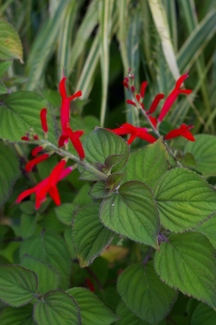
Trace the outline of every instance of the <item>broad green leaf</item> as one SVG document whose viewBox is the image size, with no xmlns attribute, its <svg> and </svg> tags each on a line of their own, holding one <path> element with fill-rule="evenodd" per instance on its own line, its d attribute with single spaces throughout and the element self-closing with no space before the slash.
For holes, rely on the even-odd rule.
<svg viewBox="0 0 216 325">
<path fill-rule="evenodd" d="M 127 165 L 125 169 L 125 176 L 124 181 L 136 180 L 141 181 L 145 183 L 152 188 L 163 173 L 167 171 L 169 166 L 168 161 L 168 155 L 165 147 L 162 142 L 162 138 L 153 144 L 147 146 L 132 153 L 129 158 Z"/>
<path fill-rule="evenodd" d="M 116 325 L 148 325 L 150 324 L 143 320 L 142 320 L 139 318 L 128 309 L 123 302 L 120 302 L 117 308 L 116 312 L 120 319 L 117 323 L 116 321 Z"/>
<path fill-rule="evenodd" d="M 23 62 L 23 51 L 21 42 L 18 34 L 12 25 L 7 22 L 7 21 L 0 19 L 0 60 L 17 59 L 19 59 L 22 64 Z"/>
<path fill-rule="evenodd" d="M 57 217 L 63 224 L 67 225 L 71 225 L 72 223 L 72 219 L 74 212 L 75 208 L 74 204 L 70 203 L 64 203 L 59 206 L 55 208 L 55 212 Z"/>
<path fill-rule="evenodd" d="M 10 307 L 5 308 L 0 316 L 0 321 L 1 325 L 35 325 L 35 323 L 33 320 L 32 313 L 33 315 L 33 305 L 29 305 L 31 304 L 18 308 Z"/>
<path fill-rule="evenodd" d="M 0 159 L 1 163 L 0 174 L 0 206 L 4 204 L 7 199 L 9 198 L 13 188 L 13 186 L 20 174 L 18 157 L 17 157 L 13 148 L 8 145 L 7 145 L 0 141 Z"/>
<path fill-rule="evenodd" d="M 195 136 L 196 140 L 195 142 L 190 142 L 188 141 L 183 152 L 192 154 L 196 162 L 196 169 L 203 174 L 203 176 L 207 177 L 216 175 L 216 137 L 212 135 L 205 134 L 202 134 Z"/>
<path fill-rule="evenodd" d="M 5 62 L 0 62 L 0 78 L 1 78 L 3 77 L 5 73 L 11 65 L 12 64 L 11 61 L 7 61 Z"/>
<path fill-rule="evenodd" d="M 8 95 L 3 97 L 0 112 L 0 138 L 8 140 L 14 142 L 20 142 L 22 137 L 33 127 L 35 133 L 41 138 L 43 139 L 43 132 L 41 127 L 40 114 L 40 110 L 44 107 L 46 107 L 46 101 L 39 95 L 32 92 L 20 91 Z M 55 129 L 54 122 L 51 110 L 47 107 L 48 111 L 47 117 L 49 130 L 49 139 L 52 143 L 56 143 Z"/>
<path fill-rule="evenodd" d="M 216 190 L 208 184 L 205 180 L 195 173 L 187 169 L 181 168 L 175 168 L 165 173 L 158 181 L 155 186 L 154 191 L 160 215 L 160 219 L 162 224 L 165 228 L 174 232 L 182 232 L 196 227 L 216 212 Z"/>
<path fill-rule="evenodd" d="M 151 262 L 146 265 L 140 264 L 134 264 L 125 269 L 120 275 L 118 279 L 118 291 L 121 295 L 122 299 L 132 312 L 139 317 L 149 323 L 154 324 L 164 318 L 171 308 L 177 296 L 177 292 L 162 282 L 155 272 L 155 271 L 153 266 Z"/>
<path fill-rule="evenodd" d="M 96 257 L 108 246 L 113 237 L 112 232 L 103 226 L 99 218 L 99 204 L 90 204 L 92 205 L 87 205 L 79 210 L 75 216 L 73 223 L 72 234 L 72 238 L 79 262 L 81 267 L 85 267 L 91 264 Z"/>
<path fill-rule="evenodd" d="M 56 289 L 58 288 L 59 280 L 60 277 L 56 270 L 47 264 L 42 262 L 41 261 L 30 256 L 26 255 L 23 259 L 22 262 L 22 266 L 23 266 L 30 270 L 35 272 L 38 278 L 38 291 L 42 294 L 46 293 L 47 291 Z"/>
<path fill-rule="evenodd" d="M 0 299 L 4 302 L 12 306 L 17 307 L 22 306 L 30 302 L 34 297 L 37 292 L 38 284 L 37 277 L 35 273 L 20 266 L 16 265 L 6 265 L 0 267 Z"/>
<path fill-rule="evenodd" d="M 56 291 L 50 291 L 45 294 L 42 299 L 37 302 L 34 306 L 34 312 L 33 316 L 37 324 L 41 324 L 64 325 L 82 325 L 79 307 L 78 306 L 73 297 L 70 296 L 66 293 L 62 291 Z"/>
<path fill-rule="evenodd" d="M 216 323 L 216 313 L 213 309 L 208 306 L 203 304 L 204 303 L 200 303 L 195 310 L 192 315 L 191 320 L 191 325 L 215 325 Z"/>
<path fill-rule="evenodd" d="M 159 218 L 157 209 L 151 189 L 143 183 L 138 181 L 132 181 L 123 184 L 118 190 L 118 193 L 113 194 L 112 196 L 103 200 L 100 210 L 100 218 L 104 225 L 115 232 L 127 237 L 137 242 L 143 243 L 151 246 L 157 249 L 157 236 L 159 229 Z"/>
<path fill-rule="evenodd" d="M 6 94 L 7 92 L 7 88 L 1 80 L 0 81 L 0 96 L 2 94 Z"/>
<path fill-rule="evenodd" d="M 86 156 L 86 161 L 89 163 L 93 163 L 97 162 L 98 163 L 104 164 L 106 159 L 110 156 L 118 154 L 119 156 L 119 162 L 114 165 L 111 172 L 116 172 L 122 169 L 125 165 L 127 161 L 129 153 L 129 148 L 125 141 L 120 137 L 109 131 L 101 128 L 97 128 L 97 129 L 90 133 L 87 137 L 84 142 L 84 148 Z"/>
<path fill-rule="evenodd" d="M 88 325 L 92 324 L 97 325 L 108 325 L 112 323 L 117 320 L 117 319 L 116 315 L 103 304 L 98 298 L 98 297 L 88 290 L 84 288 L 80 288 L 78 287 L 76 288 L 69 289 L 66 291 L 69 295 L 73 296 L 78 305 L 80 309 L 82 324 L 83 325 Z"/>
<path fill-rule="evenodd" d="M 206 237 L 198 233 L 189 232 L 182 234 L 174 234 L 170 236 L 167 242 L 163 242 L 160 247 L 160 251 L 156 252 L 154 260 L 155 260 L 155 268 L 162 281 L 165 281 L 170 286 L 178 289 L 185 295 L 191 296 L 207 304 L 216 310 L 216 275 L 215 271 L 216 267 L 215 251 Z"/>
<path fill-rule="evenodd" d="M 32 236 L 36 228 L 36 220 L 35 216 L 31 215 L 28 215 L 23 213 L 21 216 L 21 234 L 22 238 L 27 238 Z"/>
<path fill-rule="evenodd" d="M 26 254 L 48 264 L 56 270 L 60 275 L 60 282 L 59 287 L 64 289 L 68 287 L 71 267 L 70 255 L 68 251 L 65 243 L 61 236 L 55 232 L 50 231 L 46 230 L 23 241 L 20 247 L 20 256 L 22 261 Z"/>
<path fill-rule="evenodd" d="M 91 194 L 91 197 L 96 199 L 108 197 L 108 196 L 112 195 L 112 192 L 108 189 L 106 187 L 106 183 L 102 181 L 101 181 L 94 183 L 89 193 L 90 196 Z"/>
<path fill-rule="evenodd" d="M 199 227 L 195 228 L 195 231 L 200 232 L 206 236 L 215 248 L 216 248 L 216 214 L 209 219 L 200 225 Z"/>
</svg>

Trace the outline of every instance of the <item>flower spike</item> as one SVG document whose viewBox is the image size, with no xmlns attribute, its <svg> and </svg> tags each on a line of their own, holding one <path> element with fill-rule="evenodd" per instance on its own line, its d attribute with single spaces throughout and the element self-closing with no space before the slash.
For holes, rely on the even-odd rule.
<svg viewBox="0 0 216 325">
<path fill-rule="evenodd" d="M 44 132 L 46 133 L 48 132 L 47 117 L 46 119 L 47 114 L 47 110 L 46 108 L 42 108 L 40 112 L 41 125 Z"/>
<path fill-rule="evenodd" d="M 189 131 L 192 127 L 193 129 L 193 125 L 191 125 L 187 126 L 186 124 L 182 124 L 180 127 L 180 128 L 175 129 L 169 132 L 164 138 L 165 140 L 169 140 L 177 137 L 182 136 L 188 140 L 191 141 L 195 141 L 195 139 L 191 132 Z"/>
</svg>

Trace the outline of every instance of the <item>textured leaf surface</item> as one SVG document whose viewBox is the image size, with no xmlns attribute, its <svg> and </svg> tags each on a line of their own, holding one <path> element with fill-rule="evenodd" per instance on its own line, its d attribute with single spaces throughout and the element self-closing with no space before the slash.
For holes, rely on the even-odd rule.
<svg viewBox="0 0 216 325">
<path fill-rule="evenodd" d="M 206 236 L 215 248 L 216 248 L 216 215 L 215 215 L 209 219 L 202 224 L 198 227 L 195 230 L 195 231 L 200 232 Z"/>
<path fill-rule="evenodd" d="M 195 136 L 196 140 L 195 142 L 190 142 L 188 141 L 186 146 L 185 147 L 184 152 L 192 154 L 195 159 L 196 163 L 196 167 L 194 167 L 206 177 L 211 176 L 215 176 L 216 174 L 216 137 L 212 135 L 202 134 L 200 135 Z"/>
<path fill-rule="evenodd" d="M 22 45 L 18 34 L 12 25 L 8 23 L 8 22 L 4 20 L 0 20 L 0 59 L 2 60 L 15 59 L 19 59 L 22 63 L 23 54 Z"/>
<path fill-rule="evenodd" d="M 164 282 L 165 281 L 170 286 L 179 289 L 183 294 L 191 296 L 205 303 L 214 308 L 216 308 L 216 268 L 215 251 L 206 237 L 198 233 L 188 232 L 190 233 L 179 234 L 175 234 L 169 237 L 169 241 L 161 244 L 160 249 L 155 255 L 155 265 L 156 271 Z"/>
<path fill-rule="evenodd" d="M 129 325 L 127 324 L 134 325 L 148 325 L 150 324 L 145 321 L 140 319 L 127 308 L 123 302 L 120 302 L 117 308 L 117 310 L 116 312 L 120 319 L 117 323 L 116 321 L 116 325 Z"/>
<path fill-rule="evenodd" d="M 99 204 L 90 204 L 92 205 L 87 205 L 78 211 L 74 219 L 73 223 L 72 234 L 72 238 L 77 255 L 80 262 L 81 267 L 85 267 L 91 264 L 96 257 L 107 247 L 113 237 L 113 233 L 108 229 L 104 227 L 99 218 Z"/>
<path fill-rule="evenodd" d="M 30 302 L 34 298 L 34 294 L 36 294 L 38 285 L 37 281 L 37 277 L 35 273 L 20 266 L 16 265 L 9 266 L 0 266 L 0 299 L 6 303 L 12 306 L 17 307 L 24 305 Z"/>
<path fill-rule="evenodd" d="M 177 168 L 169 171 L 164 174 L 155 185 L 154 191 L 160 215 L 161 222 L 164 227 L 174 232 L 182 232 L 194 228 L 209 217 L 216 212 L 216 192 L 205 180 L 195 173 L 183 168 Z"/>
<path fill-rule="evenodd" d="M 0 321 L 1 325 L 35 325 L 35 321 L 34 323 L 32 316 L 33 310 L 33 305 L 29 305 L 31 304 L 18 308 L 10 307 L 5 308 L 0 316 Z"/>
<path fill-rule="evenodd" d="M 67 325 L 75 324 L 73 325 L 82 325 L 81 320 L 79 307 L 71 296 L 62 291 L 50 291 L 44 295 L 43 300 L 38 301 L 34 306 L 34 319 L 38 325 L 47 324 L 58 325 L 62 324 Z"/>
<path fill-rule="evenodd" d="M 42 231 L 41 233 L 31 237 L 23 241 L 20 247 L 20 256 L 22 260 L 25 255 L 26 254 L 48 264 L 56 270 L 60 275 L 60 285 L 59 283 L 60 288 L 67 288 L 69 283 L 69 279 L 71 266 L 70 255 L 68 251 L 65 243 L 61 236 L 55 232 L 49 231 Z"/>
<path fill-rule="evenodd" d="M 177 295 L 177 292 L 163 283 L 155 272 L 152 262 L 145 265 L 138 263 L 140 264 L 135 264 L 125 269 L 120 275 L 118 279 L 118 290 L 123 300 L 132 312 L 142 319 L 149 323 L 154 324 L 161 320 L 168 312 L 171 308 Z"/>
<path fill-rule="evenodd" d="M 67 225 L 71 225 L 72 221 L 73 214 L 75 209 L 75 205 L 71 203 L 64 203 L 59 206 L 55 208 L 55 212 L 57 217 L 63 224 Z"/>
<path fill-rule="evenodd" d="M 213 309 L 208 306 L 203 304 L 204 303 L 200 303 L 195 310 L 192 315 L 191 320 L 191 325 L 215 325 L 216 323 L 216 313 Z"/>
<path fill-rule="evenodd" d="M 158 140 L 158 141 L 139 150 L 132 153 L 129 158 L 125 171 L 125 176 L 124 181 L 136 180 L 141 181 L 147 184 L 148 186 L 153 187 L 162 174 L 168 170 L 168 158 L 166 150 L 162 142 L 162 140 Z"/>
<path fill-rule="evenodd" d="M 84 148 L 87 162 L 91 163 L 95 162 L 99 162 L 104 164 L 106 158 L 110 156 L 118 154 L 119 155 L 119 163 L 113 167 L 112 172 L 116 172 L 122 169 L 126 163 L 128 158 L 129 152 L 129 148 L 125 141 L 120 137 L 109 131 L 105 129 L 98 128 L 88 135 L 84 142 Z"/>
<path fill-rule="evenodd" d="M 116 315 L 103 304 L 98 298 L 98 297 L 88 290 L 84 288 L 80 288 L 79 287 L 75 288 L 69 289 L 66 292 L 70 295 L 72 295 L 77 303 L 80 309 L 82 322 L 82 325 L 87 325 L 91 324 L 98 325 L 108 325 L 112 323 L 117 319 Z"/>
<path fill-rule="evenodd" d="M 115 232 L 125 236 L 135 241 L 140 242 L 157 248 L 157 236 L 159 228 L 159 218 L 157 208 L 150 188 L 141 182 L 136 181 L 132 181 L 123 184 L 119 189 L 117 194 L 114 194 L 110 197 L 103 200 L 100 211 L 100 218 L 104 225 Z"/>
<path fill-rule="evenodd" d="M 25 256 L 22 262 L 22 266 L 23 266 L 35 272 L 38 278 L 38 291 L 42 294 L 46 293 L 47 291 L 56 289 L 58 288 L 59 280 L 59 274 L 52 268 L 49 265 L 29 256 Z"/>
<path fill-rule="evenodd" d="M 10 195 L 12 191 L 13 186 L 16 180 L 19 176 L 20 174 L 18 157 L 16 155 L 14 150 L 2 142 L 0 142 L 0 159 L 1 163 L 0 174 L 0 206 L 3 205 Z"/>
<path fill-rule="evenodd" d="M 32 92 L 23 91 L 19 91 L 8 95 L 3 97 L 2 104 L 0 108 L 0 138 L 8 140 L 13 142 L 17 142 L 21 141 L 21 137 L 27 133 L 31 127 L 43 140 L 43 132 L 41 127 L 40 114 L 40 110 L 44 107 L 46 107 L 46 101 L 39 95 Z M 54 122 L 51 110 L 48 109 L 47 119 L 48 123 L 49 131 L 49 140 L 54 143 L 56 142 Z"/>
</svg>

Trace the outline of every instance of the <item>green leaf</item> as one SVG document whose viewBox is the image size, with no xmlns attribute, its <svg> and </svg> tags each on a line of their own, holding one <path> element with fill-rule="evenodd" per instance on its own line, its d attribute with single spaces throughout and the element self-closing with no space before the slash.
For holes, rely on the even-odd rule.
<svg viewBox="0 0 216 325">
<path fill-rule="evenodd" d="M 182 232 L 196 227 L 216 212 L 216 191 L 205 180 L 195 173 L 187 169 L 181 168 L 177 168 L 169 171 L 164 174 L 155 185 L 154 191 L 160 215 L 160 219 L 162 224 L 165 228 L 174 232 Z"/>
<path fill-rule="evenodd" d="M 8 95 L 3 97 L 2 105 L 0 107 L 0 138 L 8 140 L 14 142 L 20 142 L 22 137 L 33 127 L 35 133 L 41 138 L 43 138 L 43 132 L 41 127 L 40 114 L 41 109 L 46 106 L 46 101 L 39 95 L 32 92 L 23 91 L 19 91 Z M 49 131 L 49 141 L 56 144 L 55 127 L 54 122 L 51 110 L 48 107 L 48 112 L 47 116 Z"/>
<path fill-rule="evenodd" d="M 192 154 L 196 162 L 196 170 L 197 170 L 202 173 L 204 177 L 215 176 L 216 174 L 216 137 L 212 135 L 205 134 L 201 134 L 196 136 L 195 135 L 196 141 L 194 142 L 187 142 L 186 146 L 185 147 L 184 152 Z"/>
<path fill-rule="evenodd" d="M 1 325 L 12 325 L 10 324 L 17 325 L 35 325 L 35 324 L 32 317 L 33 311 L 33 305 L 30 304 L 19 308 L 9 307 L 5 308 L 0 316 L 0 321 Z"/>
<path fill-rule="evenodd" d="M 7 22 L 4 20 L 0 19 L 0 60 L 17 59 L 19 59 L 22 64 L 23 62 L 23 51 L 21 42 L 18 34 L 12 25 Z"/>
<path fill-rule="evenodd" d="M 212 244 L 215 249 L 216 247 L 216 238 L 215 234 L 216 224 L 216 214 L 209 219 L 203 223 L 198 227 L 194 230 L 197 232 L 199 232 L 205 235 L 209 240 Z"/>
<path fill-rule="evenodd" d="M 0 174 L 0 206 L 3 205 L 10 196 L 14 184 L 20 174 L 19 166 L 19 162 L 15 152 L 12 147 L 10 147 L 2 142 L 0 142 L 0 159 L 1 163 Z"/>
<path fill-rule="evenodd" d="M 109 131 L 105 129 L 98 128 L 90 133 L 87 137 L 84 142 L 84 148 L 86 156 L 86 161 L 89 163 L 95 163 L 95 162 L 99 163 L 104 164 L 106 159 L 110 156 L 118 154 L 119 156 L 119 162 L 114 165 L 111 172 L 117 172 L 122 169 L 125 165 L 127 161 L 129 153 L 129 148 L 125 141 L 120 137 Z"/>
<path fill-rule="evenodd" d="M 47 264 L 42 262 L 41 261 L 30 256 L 27 255 L 23 258 L 22 262 L 22 266 L 23 266 L 30 270 L 35 272 L 38 278 L 38 291 L 43 294 L 50 290 L 53 290 L 58 288 L 59 280 L 59 275 L 56 270 Z"/>
<path fill-rule="evenodd" d="M 7 61 L 5 62 L 0 62 L 0 78 L 1 78 L 3 77 L 5 73 L 11 65 L 12 64 L 11 61 Z"/>
<path fill-rule="evenodd" d="M 191 325 L 215 325 L 216 323 L 216 312 L 209 307 L 210 306 L 205 305 L 202 303 L 200 303 L 195 310 L 192 315 L 191 320 Z"/>
<path fill-rule="evenodd" d="M 22 238 L 28 238 L 32 236 L 36 228 L 36 220 L 35 216 L 31 215 L 23 214 L 21 216 L 21 234 Z"/>
<path fill-rule="evenodd" d="M 76 215 L 73 222 L 72 233 L 72 238 L 79 262 L 81 267 L 85 267 L 91 264 L 96 257 L 108 246 L 114 235 L 108 229 L 104 227 L 99 218 L 99 204 L 90 204 L 92 205 L 87 205 L 79 210 Z"/>
<path fill-rule="evenodd" d="M 169 166 L 168 161 L 168 155 L 165 147 L 162 142 L 162 139 L 159 139 L 158 141 L 132 153 L 129 158 L 127 165 L 125 169 L 125 176 L 124 181 L 136 180 L 144 182 L 152 188 L 160 177 L 167 171 Z"/>
<path fill-rule="evenodd" d="M 114 194 L 110 197 L 103 200 L 100 211 L 100 216 L 101 220 L 106 227 L 137 242 L 143 243 L 151 246 L 157 249 L 157 236 L 159 229 L 159 218 L 157 209 L 152 192 L 148 186 L 141 182 L 136 181 L 132 181 L 123 184 L 118 190 L 118 193 Z"/>
<path fill-rule="evenodd" d="M 80 325 L 82 324 L 80 315 L 80 311 L 73 297 L 70 296 L 62 291 L 55 291 L 51 291 L 46 293 L 41 300 L 37 302 L 34 306 L 34 319 L 37 324 L 47 324 L 58 325 L 62 324 L 67 325 Z"/>
<path fill-rule="evenodd" d="M 155 255 L 155 267 L 156 271 L 162 280 L 166 282 L 169 286 L 179 289 L 183 294 L 191 296 L 207 304 L 216 310 L 216 276 L 215 272 L 216 266 L 215 255 L 215 251 L 206 237 L 198 233 L 188 232 L 190 233 L 178 234 L 174 234 L 170 236 L 168 242 L 161 243 L 160 250 Z"/>
<path fill-rule="evenodd" d="M 112 192 L 108 189 L 106 187 L 106 183 L 102 181 L 101 181 L 94 183 L 89 193 L 89 196 L 90 194 L 92 198 L 98 199 L 107 197 L 112 195 Z"/>
<path fill-rule="evenodd" d="M 22 261 L 26 254 L 30 256 L 40 260 L 40 261 L 48 264 L 56 270 L 60 275 L 60 282 L 59 286 L 64 289 L 68 287 L 70 275 L 71 267 L 70 255 L 68 251 L 65 243 L 61 236 L 55 232 L 49 231 L 46 230 L 23 241 L 20 247 L 20 256 Z"/>
<path fill-rule="evenodd" d="M 162 282 L 155 272 L 152 262 L 146 265 L 140 264 L 135 264 L 125 269 L 120 275 L 118 279 L 118 291 L 121 295 L 122 299 L 132 312 L 139 317 L 149 323 L 154 324 L 164 318 L 171 308 L 177 296 L 177 292 Z"/>
<path fill-rule="evenodd" d="M 57 217 L 63 224 L 67 225 L 71 225 L 72 221 L 73 214 L 75 209 L 75 205 L 70 203 L 64 203 L 59 206 L 55 208 L 55 212 Z"/>
<path fill-rule="evenodd" d="M 112 191 L 116 190 L 119 186 L 124 176 L 124 173 L 114 173 L 110 175 L 109 175 L 106 180 L 106 187 L 108 190 L 109 188 L 111 192 Z"/>
<path fill-rule="evenodd" d="M 123 302 L 120 302 L 117 308 L 116 312 L 120 319 L 117 323 L 116 321 L 116 325 L 148 325 L 150 324 L 140 319 L 127 308 Z"/>
<path fill-rule="evenodd" d="M 6 94 L 7 92 L 7 88 L 1 80 L 0 81 L 0 94 Z"/>
<path fill-rule="evenodd" d="M 87 325 L 91 324 L 98 325 L 104 324 L 102 325 L 108 325 L 112 323 L 117 320 L 117 319 L 116 315 L 103 304 L 98 298 L 98 297 L 88 290 L 84 288 L 80 288 L 78 287 L 76 288 L 69 289 L 66 291 L 69 295 L 73 296 L 78 305 L 80 309 L 82 322 L 82 325 Z"/>
<path fill-rule="evenodd" d="M 37 292 L 38 284 L 37 277 L 35 273 L 20 266 L 16 265 L 12 265 L 8 266 L 0 266 L 0 299 L 4 302 L 12 306 L 17 307 L 24 305 L 30 302 L 34 297 Z"/>
</svg>

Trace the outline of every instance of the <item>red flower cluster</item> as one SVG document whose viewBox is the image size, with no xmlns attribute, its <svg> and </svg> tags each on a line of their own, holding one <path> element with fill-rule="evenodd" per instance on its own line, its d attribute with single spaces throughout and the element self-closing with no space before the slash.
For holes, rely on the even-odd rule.
<svg viewBox="0 0 216 325">
<path fill-rule="evenodd" d="M 172 105 L 177 98 L 179 94 L 191 94 L 192 90 L 185 89 L 181 89 L 182 84 L 189 74 L 183 74 L 177 81 L 175 87 L 165 100 L 158 118 L 153 117 L 152 115 L 156 110 L 160 101 L 164 98 L 164 94 L 157 94 L 152 103 L 149 110 L 145 110 L 143 102 L 142 103 L 147 85 L 147 82 L 145 81 L 141 84 L 140 93 L 134 94 L 136 101 L 128 99 L 127 104 L 142 108 L 145 112 L 150 124 L 154 130 L 157 130 L 159 125 L 168 113 Z M 144 128 L 136 127 L 130 124 L 126 123 L 120 127 L 111 131 L 119 135 L 130 135 L 130 136 L 127 142 L 130 144 L 137 138 L 141 138 L 148 142 L 152 143 L 157 140 L 152 135 L 148 133 L 148 129 Z M 180 127 L 169 132 L 164 138 L 165 140 L 169 140 L 179 136 L 183 136 L 185 138 L 190 141 L 195 141 L 195 139 L 189 130 L 194 126 L 190 125 L 188 126 L 183 123 Z M 130 78 L 124 78 L 123 85 L 133 93 L 135 93 L 135 89 L 134 85 L 130 86 Z"/>
<path fill-rule="evenodd" d="M 64 76 L 60 82 L 59 87 L 60 94 L 62 98 L 60 116 L 61 121 L 62 133 L 59 139 L 59 146 L 62 147 L 63 145 L 68 143 L 68 139 L 70 139 L 75 149 L 79 155 L 80 159 L 84 159 L 85 155 L 84 150 L 82 146 L 82 144 L 79 138 L 85 132 L 81 130 L 79 130 L 74 132 L 71 128 L 70 125 L 70 102 L 74 99 L 81 96 L 83 92 L 79 91 L 77 92 L 73 95 L 69 97 L 67 97 L 66 89 L 65 85 L 66 79 Z"/>
<path fill-rule="evenodd" d="M 59 181 L 65 177 L 72 171 L 72 167 L 65 168 L 67 160 L 63 158 L 53 169 L 48 177 L 43 180 L 38 184 L 32 188 L 24 191 L 17 197 L 16 203 L 20 203 L 23 199 L 32 194 L 35 193 L 36 197 L 36 202 L 35 206 L 37 210 L 46 198 L 47 194 L 49 194 L 57 206 L 60 204 L 60 199 L 58 190 L 56 185 Z M 61 122 L 62 133 L 59 139 L 59 146 L 63 146 L 63 145 L 68 143 L 68 139 L 70 139 L 74 147 L 79 155 L 80 159 L 84 159 L 85 156 L 83 148 L 79 138 L 83 133 L 83 131 L 73 131 L 70 127 L 70 101 L 82 95 L 81 91 L 79 91 L 73 95 L 67 98 L 65 84 L 66 79 L 67 78 L 63 77 L 59 85 L 59 89 L 62 99 L 60 116 Z M 52 153 L 42 153 L 41 155 L 37 155 L 45 148 L 42 146 L 38 146 L 33 149 L 31 153 L 34 158 L 27 163 L 25 167 L 26 172 L 30 172 L 37 164 L 49 158 Z M 47 138 L 48 129 L 47 118 L 47 109 L 43 108 L 40 113 L 41 126 L 44 133 L 45 138 Z M 24 140 L 31 140 L 29 134 L 27 134 L 20 139 Z M 37 135 L 33 133 L 33 139 L 37 140 L 39 139 Z"/>
</svg>

